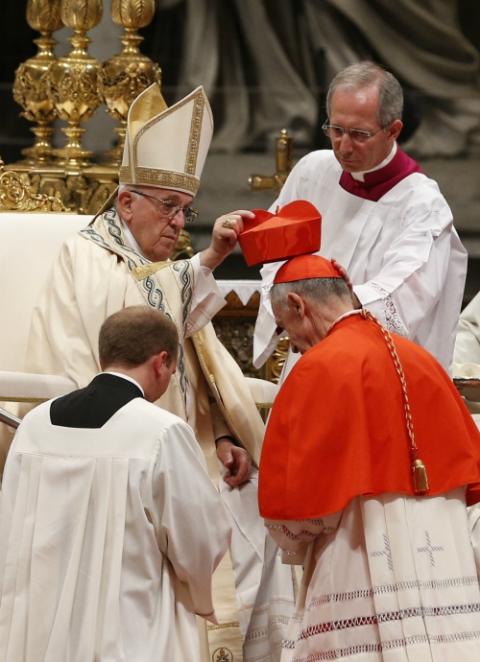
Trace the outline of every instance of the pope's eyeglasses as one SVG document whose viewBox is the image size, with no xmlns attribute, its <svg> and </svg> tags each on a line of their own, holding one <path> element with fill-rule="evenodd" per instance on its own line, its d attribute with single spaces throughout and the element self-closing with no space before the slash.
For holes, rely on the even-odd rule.
<svg viewBox="0 0 480 662">
<path fill-rule="evenodd" d="M 385 129 L 381 128 L 376 131 L 372 131 L 354 128 L 352 129 L 348 129 L 339 125 L 331 124 L 327 121 L 322 125 L 323 132 L 332 140 L 339 140 L 343 137 L 345 133 L 348 134 L 351 140 L 356 143 L 364 143 L 379 133 Z"/>
<path fill-rule="evenodd" d="M 186 222 L 193 222 L 198 216 L 198 211 L 190 206 L 179 206 L 169 199 L 156 198 L 158 197 L 134 189 L 130 189 L 130 192 L 148 199 L 151 200 L 159 213 L 161 215 L 171 221 L 179 212 L 183 212 Z"/>
</svg>

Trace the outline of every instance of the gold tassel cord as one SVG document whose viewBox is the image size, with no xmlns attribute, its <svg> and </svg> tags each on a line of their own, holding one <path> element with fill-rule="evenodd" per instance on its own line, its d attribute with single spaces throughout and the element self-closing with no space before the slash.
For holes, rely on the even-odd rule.
<svg viewBox="0 0 480 662">
<path fill-rule="evenodd" d="M 416 494 L 423 494 L 427 493 L 429 489 L 428 478 L 425 465 L 422 460 L 418 458 L 414 460 L 412 467 L 413 480 L 414 490 Z"/>
<path fill-rule="evenodd" d="M 384 338 L 392 358 L 401 385 L 404 405 L 404 409 L 407 432 L 410 444 L 409 448 L 411 459 L 412 480 L 414 493 L 418 495 L 426 494 L 429 490 L 428 475 L 424 462 L 418 456 L 418 449 L 416 444 L 405 376 L 400 360 L 391 335 L 388 330 L 383 327 L 369 311 L 362 309 L 362 315 L 365 319 L 369 319 L 377 324 Z"/>
</svg>

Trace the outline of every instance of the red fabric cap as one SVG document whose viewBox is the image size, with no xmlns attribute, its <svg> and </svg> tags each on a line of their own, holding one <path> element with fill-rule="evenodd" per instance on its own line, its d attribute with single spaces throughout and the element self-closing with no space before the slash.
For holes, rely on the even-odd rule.
<svg viewBox="0 0 480 662">
<path fill-rule="evenodd" d="M 321 235 L 321 215 L 314 205 L 304 200 L 297 200 L 282 207 L 276 214 L 260 209 L 254 209 L 255 219 L 243 219 L 244 229 L 239 236 L 239 242 L 248 266 L 274 261 L 283 260 L 287 258 L 306 253 L 311 253 L 319 250 Z"/>
<path fill-rule="evenodd" d="M 317 255 L 301 255 L 288 260 L 278 271 L 274 280 L 275 284 L 315 278 L 342 278 L 341 274 L 331 261 Z"/>
</svg>

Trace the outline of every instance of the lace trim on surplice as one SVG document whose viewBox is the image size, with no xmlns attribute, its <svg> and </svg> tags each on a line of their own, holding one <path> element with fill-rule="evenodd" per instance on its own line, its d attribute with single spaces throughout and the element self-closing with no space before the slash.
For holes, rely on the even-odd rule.
<svg viewBox="0 0 480 662">
<path fill-rule="evenodd" d="M 406 333 L 406 329 L 398 313 L 392 298 L 386 290 L 375 282 L 371 282 L 370 286 L 380 294 L 382 299 L 381 304 L 383 308 L 383 325 L 390 331 L 392 331 L 404 336 Z"/>
</svg>

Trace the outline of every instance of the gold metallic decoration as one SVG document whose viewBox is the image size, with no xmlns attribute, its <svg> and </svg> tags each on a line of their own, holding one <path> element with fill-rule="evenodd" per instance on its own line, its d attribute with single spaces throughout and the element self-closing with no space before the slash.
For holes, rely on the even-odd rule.
<svg viewBox="0 0 480 662">
<path fill-rule="evenodd" d="M 282 337 L 278 343 L 276 348 L 265 364 L 265 379 L 273 382 L 278 383 L 281 373 L 288 355 L 288 353 L 290 346 L 290 342 L 288 337 Z"/>
<path fill-rule="evenodd" d="M 177 239 L 172 256 L 171 257 L 172 260 L 187 259 L 191 258 L 194 254 L 191 238 L 190 234 L 186 231 L 182 229 Z"/>
<path fill-rule="evenodd" d="M 226 297 L 227 305 L 213 318 L 213 324 L 218 337 L 235 359 L 245 376 L 262 378 L 277 384 L 288 353 L 290 343 L 288 337 L 282 337 L 278 343 L 277 347 L 262 368 L 257 369 L 252 365 L 253 345 L 253 337 L 260 299 L 260 292 L 254 292 L 245 306 L 233 290 Z"/>
<path fill-rule="evenodd" d="M 89 214 L 96 214 L 111 196 L 117 188 L 118 184 L 118 172 L 116 168 L 95 165 L 83 170 L 83 175 L 87 183 L 87 187 L 85 195 L 82 201 L 82 208 Z"/>
<path fill-rule="evenodd" d="M 148 277 L 169 266 L 171 262 L 166 260 L 164 261 L 156 262 L 152 262 L 147 264 L 134 267 L 131 271 L 132 276 L 138 281 L 140 281 Z"/>
<path fill-rule="evenodd" d="M 108 163 L 117 166 L 121 163 L 125 138 L 128 110 L 132 101 L 146 88 L 156 81 L 160 86 L 161 78 L 161 71 L 160 66 L 139 51 L 139 45 L 144 38 L 136 32 L 141 28 L 149 24 L 154 16 L 155 8 L 155 0 L 112 0 L 111 11 L 113 21 L 124 28 L 124 34 L 121 40 L 123 47 L 121 53 L 114 56 L 103 64 L 100 71 L 99 86 L 99 92 L 111 116 L 120 122 L 120 126 L 114 129 L 117 135 L 117 146 L 106 155 Z"/>
<path fill-rule="evenodd" d="M 253 344 L 253 334 L 260 298 L 259 292 L 254 292 L 245 306 L 243 304 L 237 294 L 232 291 L 226 297 L 227 305 L 214 317 L 213 322 L 217 336 L 233 356 L 245 375 L 255 377 L 263 377 L 263 372 L 254 368 L 252 364 Z"/>
<path fill-rule="evenodd" d="M 23 109 L 22 116 L 37 125 L 31 129 L 36 138 L 33 146 L 22 151 L 30 164 L 42 164 L 52 159 L 52 147 L 51 140 L 53 132 L 51 125 L 56 115 L 56 110 L 53 102 L 48 96 L 48 71 L 50 66 L 55 59 L 53 49 L 56 42 L 51 36 L 52 32 L 60 28 L 62 24 L 60 12 L 60 0 L 28 0 L 26 16 L 29 26 L 41 34 L 40 38 L 33 40 L 38 47 L 37 54 L 20 65 L 16 70 L 13 88 L 13 95 L 15 100 Z"/>
<path fill-rule="evenodd" d="M 282 129 L 279 134 L 276 140 L 275 158 L 276 162 L 276 172 L 272 175 L 261 175 L 255 174 L 250 176 L 248 181 L 252 190 L 281 189 L 293 166 L 292 153 L 292 139 L 289 135 L 287 129 Z"/>
<path fill-rule="evenodd" d="M 85 130 L 79 124 L 90 117 L 101 103 L 98 91 L 98 80 L 100 65 L 95 59 L 89 56 L 86 49 L 91 40 L 85 34 L 98 24 L 102 15 L 102 0 L 61 0 L 61 15 L 63 23 L 74 31 L 74 35 L 70 38 L 72 49 L 68 55 L 53 62 L 49 71 L 49 95 L 54 104 L 59 118 L 67 122 L 68 126 L 62 129 L 67 138 L 67 144 L 61 149 L 55 150 L 55 154 L 68 170 L 76 170 L 89 164 L 92 153 L 84 149 L 81 144 L 81 138 Z"/>
<path fill-rule="evenodd" d="M 58 194 L 50 195 L 36 193 L 27 173 L 20 173 L 10 169 L 5 169 L 3 161 L 0 158 L 0 211 L 11 211 L 28 212 L 32 211 L 57 212 L 64 212 L 69 210 L 63 203 Z"/>
<path fill-rule="evenodd" d="M 118 173 L 116 169 L 96 165 L 71 173 L 60 165 L 50 164 L 34 167 L 24 163 L 6 165 L 5 169 L 21 174 L 23 178 L 29 180 L 31 189 L 34 193 L 57 198 L 62 201 L 63 206 L 78 214 L 95 214 L 115 190 L 118 184 Z"/>
<path fill-rule="evenodd" d="M 415 494 L 426 494 L 429 490 L 428 478 L 425 465 L 422 460 L 417 458 L 414 461 L 412 465 L 412 477 L 414 488 Z"/>
<path fill-rule="evenodd" d="M 176 188 L 180 187 L 184 190 L 190 192 L 193 196 L 198 192 L 199 186 L 199 178 L 182 173 L 176 173 L 166 170 L 136 166 L 135 169 L 135 180 L 137 185 L 156 186 L 166 188 Z M 128 181 L 130 174 L 130 168 L 123 165 L 120 169 L 120 181 Z"/>
<path fill-rule="evenodd" d="M 232 217 L 227 217 L 222 223 L 222 227 L 224 227 L 228 229 L 232 229 L 236 227 L 236 219 Z"/>
<path fill-rule="evenodd" d="M 215 650 L 212 656 L 213 662 L 233 662 L 234 658 L 233 654 L 227 647 L 222 647 Z"/>
<path fill-rule="evenodd" d="M 185 166 L 185 173 L 192 175 L 195 175 L 196 170 L 202 125 L 204 106 L 202 93 L 198 91 L 195 96 L 190 130 L 189 141 Z"/>
</svg>

